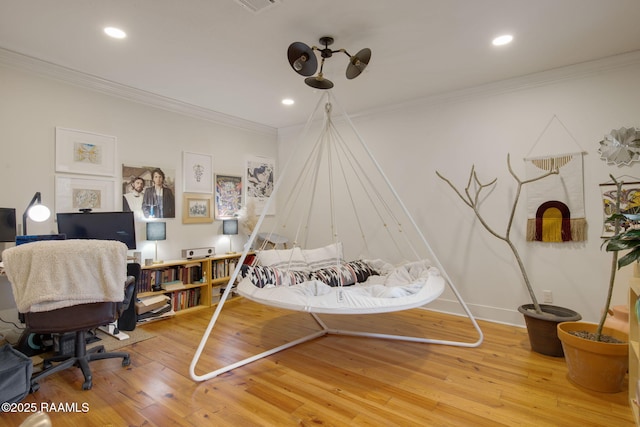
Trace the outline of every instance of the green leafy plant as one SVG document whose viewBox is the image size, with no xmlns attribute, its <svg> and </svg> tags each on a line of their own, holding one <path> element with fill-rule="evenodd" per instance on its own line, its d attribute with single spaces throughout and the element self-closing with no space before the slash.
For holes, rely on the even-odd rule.
<svg viewBox="0 0 640 427">
<path fill-rule="evenodd" d="M 640 230 L 631 226 L 628 217 L 621 213 L 620 204 L 623 182 L 617 181 L 611 174 L 610 176 L 616 186 L 616 199 L 614 213 L 605 221 L 614 224 L 614 235 L 605 241 L 607 252 L 612 252 L 612 257 L 610 271 L 608 292 L 603 313 L 594 337 L 594 341 L 602 341 L 602 331 L 608 314 L 610 309 L 611 300 L 617 271 L 623 267 L 640 260 Z M 619 251 L 628 250 L 630 252 L 619 258 Z M 624 229 L 623 224 L 628 224 Z"/>
</svg>

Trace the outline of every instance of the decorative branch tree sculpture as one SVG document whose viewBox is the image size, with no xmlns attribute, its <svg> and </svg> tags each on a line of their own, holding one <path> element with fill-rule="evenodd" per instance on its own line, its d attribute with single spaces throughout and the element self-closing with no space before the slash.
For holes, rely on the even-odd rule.
<svg viewBox="0 0 640 427">
<path fill-rule="evenodd" d="M 543 314 L 532 287 L 522 259 L 516 247 L 511 240 L 510 234 L 522 188 L 525 185 L 559 173 L 557 167 L 553 167 L 550 171 L 538 177 L 527 180 L 521 180 L 514 172 L 510 163 L 510 156 L 507 154 L 507 165 L 510 173 L 517 183 L 517 190 L 513 202 L 507 226 L 503 236 L 490 227 L 483 217 L 480 211 L 480 196 L 483 190 L 493 186 L 497 182 L 497 178 L 485 184 L 480 181 L 475 170 L 475 166 L 472 166 L 466 188 L 464 190 L 464 194 L 456 188 L 452 182 L 436 171 L 437 176 L 446 182 L 455 192 L 465 204 L 471 208 L 478 219 L 485 229 L 492 235 L 498 239 L 505 242 L 512 252 L 517 262 L 536 312 L 541 315 Z"/>
</svg>

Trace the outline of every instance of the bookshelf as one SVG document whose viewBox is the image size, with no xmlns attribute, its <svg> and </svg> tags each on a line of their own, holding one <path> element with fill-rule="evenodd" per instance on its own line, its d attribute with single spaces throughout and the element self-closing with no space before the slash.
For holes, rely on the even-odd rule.
<svg viewBox="0 0 640 427">
<path fill-rule="evenodd" d="M 195 310 L 206 308 L 217 303 L 219 299 L 221 289 L 223 290 L 241 257 L 241 253 L 217 255 L 207 258 L 174 260 L 148 266 L 143 266 L 139 281 L 136 283 L 138 299 L 146 299 L 157 296 L 166 295 L 171 303 L 171 310 L 156 317 L 159 318 L 182 314 Z M 251 262 L 254 256 L 252 252 L 246 257 L 245 262 Z M 140 319 L 148 322 L 150 316 L 148 314 L 145 319 Z"/>
<path fill-rule="evenodd" d="M 211 286 L 212 290 L 211 295 L 211 305 L 216 304 L 219 300 L 221 295 L 229 281 L 231 275 L 235 269 L 242 253 L 234 253 L 232 254 L 218 255 L 211 258 Z M 254 252 L 249 252 L 243 263 L 248 264 L 252 262 L 255 256 Z"/>
<path fill-rule="evenodd" d="M 629 387 L 629 391 L 630 406 L 634 415 L 636 425 L 640 427 L 640 418 L 638 389 L 640 370 L 640 321 L 638 312 L 640 303 L 640 269 L 636 262 L 634 268 L 634 276 L 630 279 L 629 290 L 629 379 L 628 383 Z"/>
</svg>

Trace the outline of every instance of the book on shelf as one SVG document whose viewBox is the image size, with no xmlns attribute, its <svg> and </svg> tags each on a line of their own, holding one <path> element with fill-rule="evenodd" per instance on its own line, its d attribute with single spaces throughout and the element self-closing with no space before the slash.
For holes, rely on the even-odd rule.
<svg viewBox="0 0 640 427">
<path fill-rule="evenodd" d="M 152 310 L 137 316 L 137 322 L 142 323 L 169 317 L 175 315 L 175 311 L 174 311 L 170 301 L 168 299 L 163 306 L 159 308 Z"/>
<path fill-rule="evenodd" d="M 184 289 L 184 284 L 182 280 L 174 280 L 172 281 L 160 283 L 163 290 L 168 291 L 174 291 Z"/>
<path fill-rule="evenodd" d="M 171 295 L 171 300 L 174 311 L 179 311 L 188 308 L 195 307 L 201 305 L 201 288 L 193 288 L 186 290 L 175 292 Z"/>
<path fill-rule="evenodd" d="M 154 295 L 146 297 L 137 298 L 135 305 L 136 314 L 140 315 L 157 309 L 162 308 L 166 305 L 170 298 L 166 295 L 162 294 L 163 295 Z"/>
<path fill-rule="evenodd" d="M 152 291 L 160 284 L 180 281 L 184 284 L 197 284 L 204 283 L 203 278 L 203 268 L 201 262 L 189 262 L 185 264 L 167 267 L 165 266 L 160 266 L 148 268 L 144 268 L 137 283 L 137 292 L 139 293 Z"/>
</svg>

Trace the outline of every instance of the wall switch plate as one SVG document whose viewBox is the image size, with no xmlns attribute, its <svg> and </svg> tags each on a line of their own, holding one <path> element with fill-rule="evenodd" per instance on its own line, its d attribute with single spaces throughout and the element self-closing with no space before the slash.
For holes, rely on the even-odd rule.
<svg viewBox="0 0 640 427">
<path fill-rule="evenodd" d="M 543 303 L 552 304 L 553 302 L 553 298 L 552 291 L 548 290 L 544 290 L 543 293 Z"/>
</svg>

